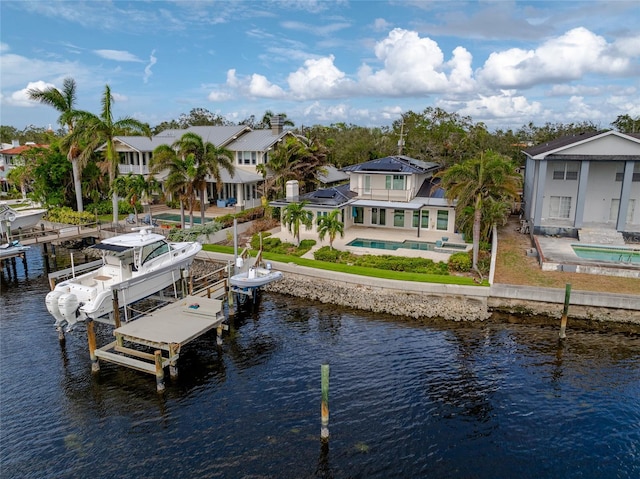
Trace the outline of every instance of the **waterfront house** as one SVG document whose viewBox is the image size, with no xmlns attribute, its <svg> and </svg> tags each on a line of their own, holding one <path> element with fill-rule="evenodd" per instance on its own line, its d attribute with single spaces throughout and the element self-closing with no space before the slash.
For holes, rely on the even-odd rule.
<svg viewBox="0 0 640 479">
<path fill-rule="evenodd" d="M 314 214 L 314 225 L 310 233 L 315 234 L 317 218 L 339 208 L 341 212 L 340 217 L 346 231 L 353 228 L 367 228 L 370 232 L 383 230 L 392 233 L 398 239 L 417 238 L 426 233 L 436 233 L 445 237 L 455 233 L 455 208 L 444 198 L 444 192 L 433 177 L 440 168 L 438 164 L 418 160 L 405 156 L 400 155 L 381 158 L 342 168 L 342 171 L 348 175 L 349 182 L 345 184 L 317 190 L 305 195 L 299 195 L 297 181 L 287 182 L 287 198 L 271 202 L 271 206 L 284 207 L 293 202 L 307 201 L 306 208 Z"/>
<path fill-rule="evenodd" d="M 7 180 L 8 173 L 21 161 L 20 158 L 25 152 L 33 148 L 49 148 L 49 145 L 45 144 L 37 144 L 33 142 L 28 142 L 20 146 L 19 141 L 15 140 L 10 144 L 2 144 L 2 148 L 0 151 L 0 190 L 6 192 L 10 189 Z"/>
<path fill-rule="evenodd" d="M 204 142 L 209 142 L 219 147 L 223 147 L 232 152 L 235 169 L 234 175 L 229 175 L 226 170 L 221 169 L 222 188 L 219 196 L 213 177 L 208 178 L 207 190 L 202 201 L 220 206 L 234 206 L 239 209 L 250 208 L 262 205 L 258 189 L 264 178 L 256 170 L 256 166 L 267 163 L 274 148 L 290 132 L 283 130 L 282 120 L 277 116 L 271 120 L 272 129 L 254 130 L 245 125 L 229 126 L 193 126 L 186 129 L 174 129 L 166 130 L 150 138 L 141 136 L 118 136 L 113 140 L 119 156 L 119 174 L 131 173 L 149 176 L 149 165 L 154 149 L 163 144 L 171 145 L 187 132 L 191 132 L 200 136 Z M 157 179 L 162 183 L 165 177 L 160 174 Z"/>
<path fill-rule="evenodd" d="M 635 235 L 640 234 L 640 134 L 625 134 L 615 131 L 606 131 L 567 136 L 523 150 L 526 157 L 523 201 L 524 205 L 523 214 L 532 233 L 578 237 L 581 229 L 608 230 L 614 234 Z"/>
</svg>

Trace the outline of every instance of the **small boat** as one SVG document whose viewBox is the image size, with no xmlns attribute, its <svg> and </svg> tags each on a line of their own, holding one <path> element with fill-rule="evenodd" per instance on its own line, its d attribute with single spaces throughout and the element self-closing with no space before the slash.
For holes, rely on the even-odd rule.
<svg viewBox="0 0 640 479">
<path fill-rule="evenodd" d="M 282 279 L 283 273 L 279 271 L 274 271 L 270 268 L 254 267 L 250 267 L 247 271 L 231 276 L 229 280 L 231 285 L 241 288 L 255 288 L 263 286 L 271 282 Z"/>
<path fill-rule="evenodd" d="M 4 258 L 8 258 L 14 256 L 16 256 L 21 253 L 30 249 L 30 246 L 26 246 L 22 245 L 16 240 L 9 243 L 5 243 L 0 245 L 0 259 Z"/>
<path fill-rule="evenodd" d="M 16 232 L 18 229 L 25 230 L 31 229 L 37 225 L 48 210 L 40 208 L 20 209 L 13 209 L 5 203 L 0 203 L 0 234 L 6 234 L 6 222 L 9 222 L 9 227 L 12 232 Z"/>
<path fill-rule="evenodd" d="M 180 279 L 182 270 L 188 268 L 203 245 L 197 242 L 169 242 L 163 235 L 152 233 L 150 227 L 133 228 L 134 232 L 121 235 L 106 239 L 91 247 L 100 251 L 102 255 L 102 266 L 94 270 L 58 283 L 52 291 L 47 294 L 45 301 L 48 311 L 56 320 L 56 327 L 61 328 L 66 322 L 68 331 L 79 321 L 90 319 L 106 322 L 111 322 L 100 318 L 113 313 L 113 291 L 117 289 L 119 305 L 124 305 L 140 300 L 160 291 Z"/>
</svg>

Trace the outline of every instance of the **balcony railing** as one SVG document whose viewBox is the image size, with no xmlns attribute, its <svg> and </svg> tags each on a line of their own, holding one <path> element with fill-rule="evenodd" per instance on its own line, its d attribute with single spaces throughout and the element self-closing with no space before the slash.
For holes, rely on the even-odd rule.
<svg viewBox="0 0 640 479">
<path fill-rule="evenodd" d="M 149 174 L 149 167 L 145 165 L 137 165 L 123 164 L 119 164 L 119 170 L 120 174 L 126 174 L 130 173 L 137 174 L 141 174 L 145 175 Z"/>
</svg>

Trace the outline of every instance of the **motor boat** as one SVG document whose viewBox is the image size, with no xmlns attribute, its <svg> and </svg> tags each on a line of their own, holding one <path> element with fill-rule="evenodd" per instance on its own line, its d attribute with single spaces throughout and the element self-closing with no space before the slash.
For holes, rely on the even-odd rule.
<svg viewBox="0 0 640 479">
<path fill-rule="evenodd" d="M 24 252 L 30 249 L 30 246 L 25 246 L 21 244 L 16 239 L 13 242 L 0 244 L 0 259 L 12 257 Z"/>
<path fill-rule="evenodd" d="M 48 210 L 40 208 L 18 209 L 14 209 L 5 203 L 0 203 L 0 234 L 5 235 L 7 232 L 6 223 L 8 222 L 9 227 L 12 232 L 16 232 L 18 229 L 25 230 L 31 229 L 37 225 Z"/>
<path fill-rule="evenodd" d="M 270 267 L 265 268 L 252 266 L 246 271 L 237 274 L 230 277 L 229 281 L 231 285 L 240 288 L 255 288 L 260 287 L 283 278 L 283 273 L 279 271 L 273 271 Z"/>
<path fill-rule="evenodd" d="M 113 319 L 105 317 L 113 312 L 113 290 L 118 291 L 118 305 L 124 305 L 140 300 L 160 291 L 181 279 L 181 270 L 188 269 L 202 246 L 199 242 L 169 242 L 163 235 L 152 233 L 152 227 L 139 227 L 132 232 L 106 239 L 91 247 L 101 252 L 102 266 L 91 271 L 58 283 L 52 291 L 47 294 L 45 301 L 48 311 L 56 320 L 56 327 L 61 328 L 66 324 L 69 332 L 78 321 L 89 319 L 110 323 Z"/>
</svg>

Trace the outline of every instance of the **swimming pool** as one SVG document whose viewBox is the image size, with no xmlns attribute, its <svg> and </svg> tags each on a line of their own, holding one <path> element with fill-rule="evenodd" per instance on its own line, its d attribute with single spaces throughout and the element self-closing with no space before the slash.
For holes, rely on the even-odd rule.
<svg viewBox="0 0 640 479">
<path fill-rule="evenodd" d="M 606 262 L 625 263 L 625 264 L 640 265 L 640 248 L 627 247 L 621 246 L 592 245 L 571 244 L 572 247 L 577 256 L 584 259 L 595 260 Z"/>
<path fill-rule="evenodd" d="M 360 238 L 356 238 L 347 244 L 347 246 L 370 248 L 377 249 L 390 250 L 394 251 L 401 248 L 407 249 L 427 251 L 446 250 L 450 250 L 465 251 L 467 247 L 463 244 L 447 243 L 438 244 L 434 242 L 429 242 L 411 241 L 407 240 L 400 242 L 395 241 L 377 240 L 366 239 Z"/>
<path fill-rule="evenodd" d="M 167 221 L 176 222 L 180 222 L 181 218 L 180 214 L 164 213 L 160 213 L 153 216 L 155 220 Z M 194 211 L 194 224 L 200 224 L 201 220 L 199 212 L 198 211 L 197 217 Z M 185 214 L 185 222 L 187 223 L 191 222 L 188 214 Z M 205 223 L 214 220 L 214 218 L 205 217 Z"/>
</svg>

